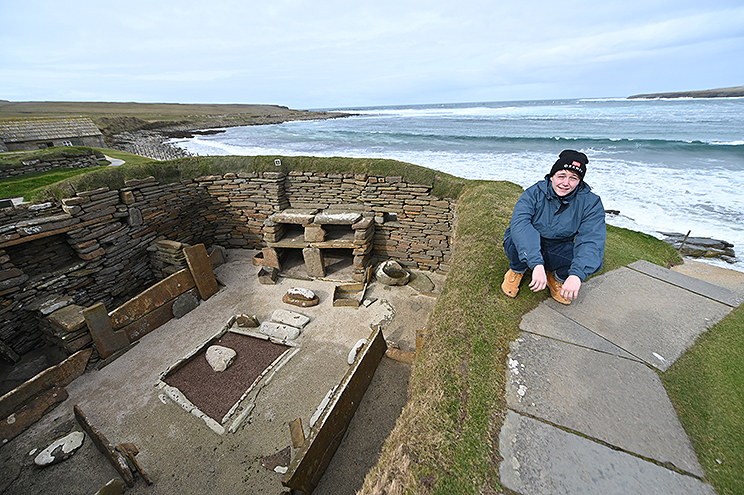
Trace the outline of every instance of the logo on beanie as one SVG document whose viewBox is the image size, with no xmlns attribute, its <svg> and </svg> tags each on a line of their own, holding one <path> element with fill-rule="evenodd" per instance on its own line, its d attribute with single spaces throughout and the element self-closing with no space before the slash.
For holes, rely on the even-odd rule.
<svg viewBox="0 0 744 495">
<path fill-rule="evenodd" d="M 573 161 L 572 164 L 574 166 L 578 168 L 580 168 L 581 167 L 581 163 L 577 161 Z"/>
</svg>

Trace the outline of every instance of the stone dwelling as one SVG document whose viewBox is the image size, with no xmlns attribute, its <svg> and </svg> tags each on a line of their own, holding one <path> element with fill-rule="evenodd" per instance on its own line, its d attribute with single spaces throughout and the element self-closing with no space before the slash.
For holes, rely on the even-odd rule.
<svg viewBox="0 0 744 495">
<path fill-rule="evenodd" d="M 89 118 L 83 117 L 53 118 L 40 118 L 8 119 L 0 120 L 0 151 L 18 151 L 42 149 L 55 146 L 76 146 L 105 147 L 103 136 L 101 132 Z"/>
<path fill-rule="evenodd" d="M 56 203 L 0 209 L 0 358 L 13 363 L 26 352 L 49 343 L 69 354 L 93 345 L 91 336 L 82 322 L 79 327 L 59 327 L 59 312 L 80 313 L 83 309 L 102 302 L 110 312 L 161 279 L 185 267 L 177 255 L 179 247 L 203 243 L 211 252 L 216 246 L 262 250 L 254 261 L 257 271 L 271 267 L 280 271 L 289 258 L 306 262 L 308 277 L 322 277 L 329 258 L 345 258 L 357 281 L 363 280 L 376 262 L 393 258 L 412 268 L 446 272 L 450 264 L 455 201 L 431 195 L 432 185 L 409 183 L 401 176 L 378 177 L 365 174 L 340 174 L 294 171 L 228 173 L 221 176 L 206 176 L 171 184 L 159 184 L 153 177 L 129 180 L 121 190 L 100 189 L 82 192 Z"/>
</svg>

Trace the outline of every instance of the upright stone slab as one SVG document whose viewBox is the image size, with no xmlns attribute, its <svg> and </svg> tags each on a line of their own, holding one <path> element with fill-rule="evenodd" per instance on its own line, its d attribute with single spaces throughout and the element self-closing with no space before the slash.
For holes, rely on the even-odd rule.
<svg viewBox="0 0 744 495">
<path fill-rule="evenodd" d="M 204 244 L 197 244 L 197 245 L 185 248 L 183 250 L 188 265 L 200 294 L 201 299 L 206 301 L 210 297 L 218 292 L 218 284 L 213 272 Z"/>
<path fill-rule="evenodd" d="M 98 303 L 82 311 L 85 319 L 97 349 L 101 357 L 105 359 L 117 351 L 127 346 L 130 342 L 126 332 L 122 331 L 115 332 L 112 327 L 108 313 L 103 303 Z"/>
<path fill-rule="evenodd" d="M 272 247 L 264 247 L 262 251 L 263 258 L 261 262 L 264 266 L 271 267 L 281 271 L 281 265 L 280 254 L 278 250 Z"/>
<path fill-rule="evenodd" d="M 132 472 L 125 457 L 113 447 L 113 446 L 98 428 L 91 424 L 86 415 L 78 405 L 74 405 L 73 409 L 76 420 L 87 434 L 91 437 L 91 439 L 98 449 L 109 461 L 121 476 L 129 487 L 134 486 L 134 480 Z"/>
<path fill-rule="evenodd" d="M 324 277 L 326 273 L 324 263 L 324 257 L 320 248 L 308 247 L 303 249 L 303 255 L 308 276 L 313 277 Z"/>
</svg>

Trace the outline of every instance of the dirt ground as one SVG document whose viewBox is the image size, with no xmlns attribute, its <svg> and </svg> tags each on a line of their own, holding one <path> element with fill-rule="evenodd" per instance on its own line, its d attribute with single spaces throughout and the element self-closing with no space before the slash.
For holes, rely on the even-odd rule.
<svg viewBox="0 0 744 495">
<path fill-rule="evenodd" d="M 33 464 L 34 455 L 68 432 L 81 430 L 72 413 L 76 403 L 113 445 L 132 441 L 140 451 L 137 459 L 155 483 L 150 487 L 139 477 L 127 494 L 224 493 L 278 494 L 290 491 L 281 485 L 282 474 L 263 467 L 261 460 L 291 446 L 288 423 L 300 417 L 307 435 L 311 418 L 328 391 L 339 383 L 349 368 L 347 357 L 357 340 L 369 337 L 372 325 L 381 324 L 386 340 L 397 342 L 404 351 L 415 349 L 415 332 L 425 326 L 445 279 L 443 275 L 414 271 L 414 275 L 434 282 L 434 292 L 424 294 L 410 285 L 391 287 L 373 281 L 364 298 L 375 301 L 367 307 L 333 307 L 333 291 L 338 282 L 282 277 L 273 285 L 259 285 L 256 275 L 259 269 L 251 263 L 255 251 L 228 250 L 228 262 L 214 271 L 225 287 L 185 316 L 171 321 L 142 338 L 136 346 L 104 368 L 84 374 L 67 387 L 69 398 L 23 433 L 0 448 L 0 494 L 94 494 L 118 474 L 87 437 L 81 449 L 66 461 L 41 469 Z M 217 434 L 202 420 L 177 405 L 157 387 L 161 374 L 219 332 L 231 316 L 238 314 L 256 315 L 260 321 L 268 320 L 275 309 L 294 311 L 310 317 L 310 321 L 296 341 L 300 349 L 258 393 L 252 413 L 234 433 Z M 337 453 L 316 490 L 316 494 L 352 494 L 359 489 L 368 470 L 376 464 L 380 449 L 405 404 L 411 366 L 384 357 Z M 302 309 L 282 303 L 281 298 L 293 286 L 309 289 L 319 296 L 320 305 Z M 339 262 L 329 277 L 349 281 L 343 262 Z M 295 266 L 288 275 L 303 277 L 302 270 Z"/>
</svg>

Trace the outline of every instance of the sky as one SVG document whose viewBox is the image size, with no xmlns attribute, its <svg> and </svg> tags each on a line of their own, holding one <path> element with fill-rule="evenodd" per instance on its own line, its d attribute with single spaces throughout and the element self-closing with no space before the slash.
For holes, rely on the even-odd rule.
<svg viewBox="0 0 744 495">
<path fill-rule="evenodd" d="M 87 101 L 278 104 L 297 109 L 312 109 L 411 104 L 574 98 L 624 97 L 635 94 L 720 88 L 744 85 L 744 2 L 737 0 L 628 0 L 607 2 L 595 0 L 380 0 L 357 2 L 346 0 L 131 0 L 123 1 L 79 0 L 1 0 L 0 5 L 0 99 L 15 101 Z"/>
</svg>

